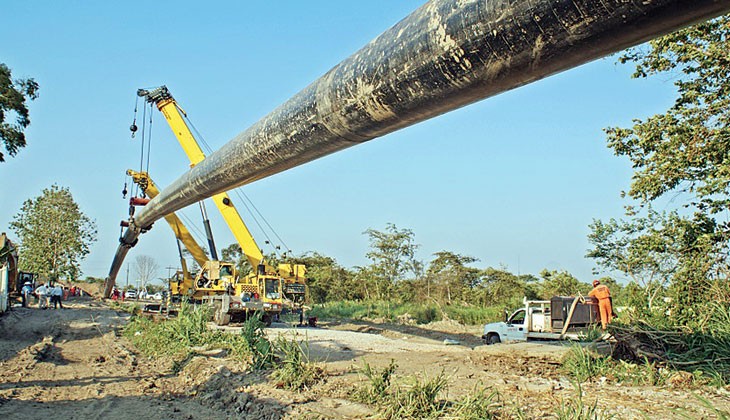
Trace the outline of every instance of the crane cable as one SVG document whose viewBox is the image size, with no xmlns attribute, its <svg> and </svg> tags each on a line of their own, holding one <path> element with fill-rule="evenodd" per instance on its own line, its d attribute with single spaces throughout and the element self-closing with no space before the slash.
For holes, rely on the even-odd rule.
<svg viewBox="0 0 730 420">
<path fill-rule="evenodd" d="M 152 109 L 152 105 L 150 102 L 149 107 L 150 107 L 149 120 L 149 125 L 147 143 L 147 154 L 146 171 L 149 175 L 150 158 L 151 154 L 151 146 L 152 132 L 153 115 L 154 113 Z"/>
</svg>

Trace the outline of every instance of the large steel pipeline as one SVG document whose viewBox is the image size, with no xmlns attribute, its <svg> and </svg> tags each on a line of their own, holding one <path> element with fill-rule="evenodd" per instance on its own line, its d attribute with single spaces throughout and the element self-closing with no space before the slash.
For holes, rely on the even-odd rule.
<svg viewBox="0 0 730 420">
<path fill-rule="evenodd" d="M 730 11 L 730 0 L 431 0 L 386 31 L 179 178 L 137 214 L 122 238 L 111 267 L 106 287 L 108 295 L 127 252 L 144 229 L 163 216 L 214 194 L 237 187 L 497 94 L 638 44 L 671 31 Z"/>
</svg>

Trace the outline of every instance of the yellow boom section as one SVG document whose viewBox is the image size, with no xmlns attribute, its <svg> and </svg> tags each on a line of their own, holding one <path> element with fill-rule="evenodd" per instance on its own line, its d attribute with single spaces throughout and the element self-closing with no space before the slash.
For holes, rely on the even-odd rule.
<svg viewBox="0 0 730 420">
<path fill-rule="evenodd" d="M 212 199 L 228 225 L 251 265 L 255 269 L 263 260 L 263 254 L 234 206 L 227 193 L 223 192 L 212 196 Z M 157 106 L 163 115 L 189 159 L 192 167 L 200 162 L 206 157 L 183 118 L 184 112 L 172 97 L 168 97 L 157 102 Z"/>
<path fill-rule="evenodd" d="M 200 267 L 203 267 L 208 260 L 205 252 L 193 238 L 189 231 L 175 213 L 171 213 L 163 217 L 172 229 L 176 237 L 181 241 Z M 154 198 L 159 194 L 159 190 L 146 172 L 137 172 L 130 169 L 126 174 L 132 177 L 134 182 L 139 185 L 146 185 L 145 190 L 146 195 L 150 198 Z"/>
</svg>

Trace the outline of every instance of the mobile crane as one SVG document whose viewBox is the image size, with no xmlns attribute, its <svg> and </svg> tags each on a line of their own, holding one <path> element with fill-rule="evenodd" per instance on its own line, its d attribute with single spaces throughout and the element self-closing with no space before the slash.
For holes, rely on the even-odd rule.
<svg viewBox="0 0 730 420">
<path fill-rule="evenodd" d="M 285 302 L 292 310 L 300 310 L 306 299 L 307 294 L 306 277 L 306 267 L 301 264 L 280 264 L 275 268 L 268 264 L 265 260 L 262 252 L 245 224 L 227 193 L 222 192 L 211 197 L 232 232 L 251 266 L 256 272 L 248 275 L 279 276 L 283 281 L 282 291 L 285 298 Z M 205 155 L 184 119 L 186 114 L 173 97 L 165 85 L 150 90 L 142 89 L 137 90 L 138 96 L 144 98 L 148 103 L 155 104 L 164 117 L 190 161 L 191 167 L 196 165 L 204 159 Z"/>
<path fill-rule="evenodd" d="M 189 271 L 184 258 L 180 254 L 182 271 L 176 274 L 175 280 L 170 281 L 170 298 L 183 300 L 187 299 L 197 302 L 211 303 L 214 308 L 214 321 L 219 325 L 225 325 L 232 321 L 240 321 L 258 311 L 263 313 L 262 320 L 268 327 L 271 323 L 274 317 L 281 313 L 283 306 L 280 277 L 268 275 L 260 267 L 257 272 L 244 276 L 239 276 L 233 263 L 208 258 L 205 252 L 194 239 L 186 227 L 175 213 L 164 216 L 177 238 L 185 246 L 201 269 L 194 277 Z M 159 190 L 147 173 L 128 170 L 127 173 L 149 199 L 153 198 L 159 194 Z M 144 200 L 134 200 L 134 203 L 144 204 Z M 212 235 L 208 238 L 213 247 Z"/>
</svg>

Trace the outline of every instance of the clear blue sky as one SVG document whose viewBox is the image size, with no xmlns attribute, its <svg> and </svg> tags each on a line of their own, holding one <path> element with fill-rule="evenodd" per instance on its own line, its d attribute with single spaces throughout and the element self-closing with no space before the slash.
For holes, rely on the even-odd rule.
<svg viewBox="0 0 730 420">
<path fill-rule="evenodd" d="M 428 262 L 436 251 L 447 250 L 479 258 L 478 267 L 503 265 L 515 272 L 536 274 L 543 268 L 567 270 L 588 282 L 594 262 L 586 258 L 588 226 L 592 219 L 622 216 L 620 192 L 628 187 L 632 168 L 606 148 L 603 127 L 630 124 L 632 118 L 648 116 L 666 109 L 674 98 L 672 80 L 631 80 L 632 67 L 616 64 L 616 57 L 608 57 L 251 184 L 243 189 L 296 254 L 314 250 L 334 257 L 344 266 L 366 265 L 367 237 L 361 233 L 368 228 L 383 229 L 388 222 L 414 230 L 420 259 Z M 118 243 L 119 221 L 127 216 L 127 204 L 121 197 L 125 169 L 139 167 L 139 141 L 129 137 L 137 88 L 166 84 L 213 149 L 226 142 L 423 3 L 419 1 L 168 2 L 30 1 L 3 1 L 0 58 L 19 77 L 34 77 L 40 84 L 40 98 L 32 103 L 27 147 L 0 167 L 0 231 L 8 231 L 8 224 L 23 202 L 54 183 L 69 187 L 83 211 L 98 223 L 98 239 L 82 267 L 85 275 L 105 277 Z M 186 170 L 189 163 L 159 113 L 155 114 L 150 172 L 163 188 Z M 154 257 L 162 267 L 178 265 L 175 241 L 168 227 L 160 220 L 130 253 L 127 262 L 142 254 Z M 211 217 L 219 249 L 235 241 L 221 220 Z M 200 220 L 196 207 L 184 211 L 195 222 Z M 261 246 L 264 239 L 254 223 L 249 223 Z"/>
</svg>

